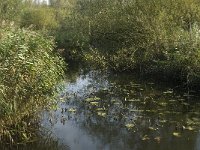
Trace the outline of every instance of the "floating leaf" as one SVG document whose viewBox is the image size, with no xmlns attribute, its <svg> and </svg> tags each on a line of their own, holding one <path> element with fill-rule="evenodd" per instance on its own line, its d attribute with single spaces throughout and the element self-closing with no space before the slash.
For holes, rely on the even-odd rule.
<svg viewBox="0 0 200 150">
<path fill-rule="evenodd" d="M 97 108 L 96 111 L 105 111 L 105 108 Z"/>
<path fill-rule="evenodd" d="M 120 105 L 120 103 L 119 102 L 115 102 L 114 105 Z"/>
<path fill-rule="evenodd" d="M 195 125 L 196 124 L 193 120 L 189 119 L 187 119 L 187 124 L 190 125 Z"/>
<path fill-rule="evenodd" d="M 75 112 L 78 111 L 74 108 L 71 108 L 67 111 L 70 112 Z"/>
<path fill-rule="evenodd" d="M 174 92 L 172 90 L 168 90 L 168 91 L 162 93 L 167 94 L 172 94 Z"/>
<path fill-rule="evenodd" d="M 104 112 L 98 112 L 97 114 L 102 117 L 105 117 L 106 115 L 106 113 Z"/>
<path fill-rule="evenodd" d="M 186 106 L 189 106 L 190 104 L 185 102 L 181 103 Z"/>
<path fill-rule="evenodd" d="M 182 96 L 187 97 L 193 97 L 195 95 L 191 95 L 187 93 L 186 93 Z"/>
<path fill-rule="evenodd" d="M 151 130 L 156 131 L 157 129 L 158 128 L 150 127 L 147 129 Z"/>
<path fill-rule="evenodd" d="M 177 100 L 169 100 L 169 102 L 177 102 Z"/>
<path fill-rule="evenodd" d="M 198 118 L 193 117 L 192 120 L 196 122 L 198 122 L 200 119 Z"/>
<path fill-rule="evenodd" d="M 161 137 L 155 137 L 154 140 L 159 143 L 160 143 L 161 139 Z"/>
<path fill-rule="evenodd" d="M 84 100 L 87 102 L 89 102 L 101 100 L 100 99 L 99 97 L 91 97 L 93 98 L 88 98 Z"/>
<path fill-rule="evenodd" d="M 131 84 L 131 87 L 133 87 L 137 88 L 141 86 L 140 84 Z"/>
<path fill-rule="evenodd" d="M 190 127 L 186 127 L 185 129 L 191 131 L 195 130 L 194 129 L 193 127 L 189 126 Z"/>
<path fill-rule="evenodd" d="M 133 112 L 144 112 L 144 110 L 131 109 L 130 111 Z"/>
<path fill-rule="evenodd" d="M 114 99 L 112 99 L 111 102 L 116 102 L 116 100 Z"/>
<path fill-rule="evenodd" d="M 181 134 L 177 132 L 173 132 L 173 135 L 176 137 L 181 137 Z"/>
<path fill-rule="evenodd" d="M 28 137 L 26 133 L 22 133 L 24 139 L 27 140 L 28 140 Z"/>
<path fill-rule="evenodd" d="M 100 103 L 98 102 L 90 102 L 91 105 L 94 105 L 96 106 Z"/>
<path fill-rule="evenodd" d="M 130 99 L 126 101 L 130 102 L 140 102 L 142 100 L 138 99 Z"/>
<path fill-rule="evenodd" d="M 125 125 L 128 129 L 134 128 L 133 127 L 136 125 L 130 123 Z"/>
<path fill-rule="evenodd" d="M 191 112 L 195 115 L 200 115 L 200 112 Z"/>
<path fill-rule="evenodd" d="M 146 136 L 143 136 L 142 140 L 144 141 L 149 140 L 151 139 L 147 136 L 149 135 L 144 135 Z"/>
<path fill-rule="evenodd" d="M 156 110 L 146 110 L 146 112 L 156 113 L 158 111 Z"/>
<path fill-rule="evenodd" d="M 167 106 L 167 103 L 165 102 L 163 102 L 158 104 L 161 106 Z"/>
<path fill-rule="evenodd" d="M 160 123 L 166 123 L 168 121 L 166 120 L 162 119 L 164 120 L 159 120 Z"/>
<path fill-rule="evenodd" d="M 171 114 L 173 112 L 167 111 L 163 112 L 166 114 Z"/>
</svg>

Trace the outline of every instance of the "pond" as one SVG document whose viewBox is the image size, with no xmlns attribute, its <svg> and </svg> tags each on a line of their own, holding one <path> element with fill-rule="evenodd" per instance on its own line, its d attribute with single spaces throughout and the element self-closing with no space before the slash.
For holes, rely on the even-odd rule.
<svg viewBox="0 0 200 150">
<path fill-rule="evenodd" d="M 82 70 L 77 73 L 70 76 L 66 81 L 64 90 L 60 97 L 61 102 L 58 109 L 54 111 L 46 112 L 42 115 L 42 126 L 50 132 L 50 136 L 57 141 L 56 146 L 45 146 L 45 143 L 36 145 L 24 149 L 36 149 L 61 150 L 200 150 L 200 98 L 197 91 L 184 92 L 184 90 L 180 90 L 178 86 L 171 85 L 167 83 L 160 83 L 154 80 L 143 80 L 129 73 L 123 73 L 117 74 L 109 72 L 91 71 L 85 72 Z"/>
</svg>

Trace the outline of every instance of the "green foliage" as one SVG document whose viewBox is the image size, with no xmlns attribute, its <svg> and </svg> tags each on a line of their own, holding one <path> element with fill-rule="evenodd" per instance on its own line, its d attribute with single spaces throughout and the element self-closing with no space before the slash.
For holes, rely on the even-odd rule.
<svg viewBox="0 0 200 150">
<path fill-rule="evenodd" d="M 71 59 L 74 60 L 78 59 L 83 56 L 83 50 L 87 50 L 85 49 L 89 48 L 89 39 L 88 30 L 89 32 L 88 26 L 88 22 L 87 17 L 84 17 L 79 14 L 75 15 L 68 15 L 62 23 L 60 27 L 60 28 L 57 29 L 56 36 L 56 41 L 58 45 L 59 48 L 64 48 L 65 50 L 65 56 L 67 56 L 67 59 Z"/>
<path fill-rule="evenodd" d="M 50 6 L 23 3 L 25 4 L 21 18 L 21 27 L 28 27 L 32 25 L 38 30 L 46 29 L 50 35 L 55 36 L 56 46 L 60 49 L 67 60 L 83 60 L 90 63 L 120 71 L 125 70 L 130 70 L 140 68 L 143 72 L 152 73 L 162 73 L 187 79 L 191 81 L 199 78 L 198 72 L 199 68 L 199 34 L 200 12 L 200 5 L 198 0 L 153 0 L 149 1 L 143 0 L 72 0 L 67 1 L 63 0 L 50 0 Z"/>
<path fill-rule="evenodd" d="M 52 39 L 44 36 L 39 33 L 25 29 L 19 29 L 12 27 L 8 28 L 4 28 L 0 30 L 0 98 L 0 137 L 5 137 L 12 141 L 16 141 L 27 140 L 31 137 L 29 129 L 27 124 L 31 124 L 30 117 L 34 115 L 43 108 L 47 108 L 55 104 L 55 97 L 57 94 L 58 88 L 57 86 L 60 82 L 63 77 L 63 63 L 62 59 L 55 54 L 54 50 L 54 43 Z"/>
<path fill-rule="evenodd" d="M 10 20 L 12 21 L 17 20 L 18 16 L 19 17 L 21 10 L 22 4 L 22 0 L 0 0 L 0 21 L 5 20 Z"/>
<path fill-rule="evenodd" d="M 143 0 L 121 1 L 117 0 L 105 1 L 87 1 L 87 0 L 79 2 L 80 8 L 75 11 L 72 15 L 74 16 L 80 14 L 86 23 L 81 24 L 88 27 L 83 36 L 79 36 L 82 40 L 78 41 L 82 41 L 86 40 L 89 47 L 93 47 L 91 52 L 86 49 L 82 52 L 86 59 L 94 62 L 99 65 L 106 66 L 119 71 L 139 68 L 148 73 L 161 72 L 167 75 L 174 75 L 178 78 L 182 77 L 190 81 L 199 78 L 199 52 L 200 46 L 199 39 L 200 5 L 198 0 L 155 0 L 149 1 Z M 76 24 L 76 22 L 68 20 L 65 24 L 72 22 Z M 81 25 L 80 29 L 83 28 Z"/>
<path fill-rule="evenodd" d="M 37 7 L 32 7 L 26 8 L 23 12 L 21 16 L 21 20 L 20 23 L 22 27 L 27 27 L 32 26 L 37 30 L 41 29 L 54 30 L 58 25 L 58 21 L 57 23 L 56 18 L 55 11 L 53 9 L 46 7 L 39 6 Z"/>
</svg>

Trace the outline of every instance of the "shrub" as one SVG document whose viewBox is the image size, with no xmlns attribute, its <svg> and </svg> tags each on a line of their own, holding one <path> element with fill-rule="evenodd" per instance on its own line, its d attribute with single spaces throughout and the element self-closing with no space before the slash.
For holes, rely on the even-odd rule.
<svg viewBox="0 0 200 150">
<path fill-rule="evenodd" d="M 22 4 L 22 0 L 0 0 L 0 21 L 4 20 L 8 20 L 17 21 L 19 18 L 19 16 L 21 12 Z"/>
<path fill-rule="evenodd" d="M 81 10 L 84 17 L 85 15 L 89 16 L 89 20 L 91 24 L 90 46 L 94 47 L 93 49 L 99 52 L 87 52 L 86 58 L 92 60 L 98 64 L 102 61 L 103 64 L 107 64 L 111 68 L 119 71 L 126 70 L 132 70 L 139 66 L 144 72 L 153 73 L 153 72 L 158 73 L 162 72 L 167 76 L 176 76 L 176 78 L 184 78 L 187 80 L 191 81 L 195 78 L 199 78 L 199 53 L 200 45 L 199 40 L 200 6 L 197 0 L 170 0 L 164 1 L 156 0 L 148 1 L 144 0 L 122 1 L 113 0 L 111 1 L 84 1 L 85 5 L 91 11 Z M 106 57 L 103 61 L 97 58 L 97 54 L 99 54 L 101 58 Z M 102 4 L 97 8 L 93 3 Z"/>
<path fill-rule="evenodd" d="M 54 43 L 51 38 L 45 37 L 41 34 L 36 32 L 25 29 L 18 29 L 13 27 L 11 28 L 5 28 L 0 30 L 0 98 L 0 136 L 11 141 L 19 142 L 21 140 L 30 140 L 31 136 L 30 127 L 31 122 L 30 118 L 39 112 L 43 108 L 47 108 L 51 106 L 55 103 L 55 97 L 58 90 L 58 86 L 63 76 L 63 62 L 61 58 L 55 54 L 54 50 Z"/>
<path fill-rule="evenodd" d="M 21 14 L 21 19 L 20 23 L 21 27 L 28 27 L 33 26 L 31 27 L 37 30 L 40 30 L 45 29 L 50 31 L 56 29 L 58 27 L 58 23 L 56 19 L 56 17 L 55 10 L 52 9 L 44 6 L 30 7 L 30 6 L 24 10 L 23 11 L 22 16 Z"/>
</svg>

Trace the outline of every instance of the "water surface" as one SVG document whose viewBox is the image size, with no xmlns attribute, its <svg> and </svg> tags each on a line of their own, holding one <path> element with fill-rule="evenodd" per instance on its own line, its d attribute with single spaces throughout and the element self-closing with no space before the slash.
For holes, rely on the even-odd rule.
<svg viewBox="0 0 200 150">
<path fill-rule="evenodd" d="M 59 106 L 58 110 L 44 113 L 43 118 L 43 126 L 52 132 L 52 137 L 58 140 L 58 145 L 65 146 L 59 149 L 80 150 L 164 150 L 200 150 L 200 100 L 197 91 L 184 92 L 179 90 L 175 86 L 147 81 L 143 81 L 130 74 L 122 74 L 104 73 L 96 71 L 91 71 L 85 74 L 83 71 L 76 75 L 72 75 L 72 80 L 68 79 L 66 82 L 65 89 L 60 98 L 62 102 Z"/>
</svg>

